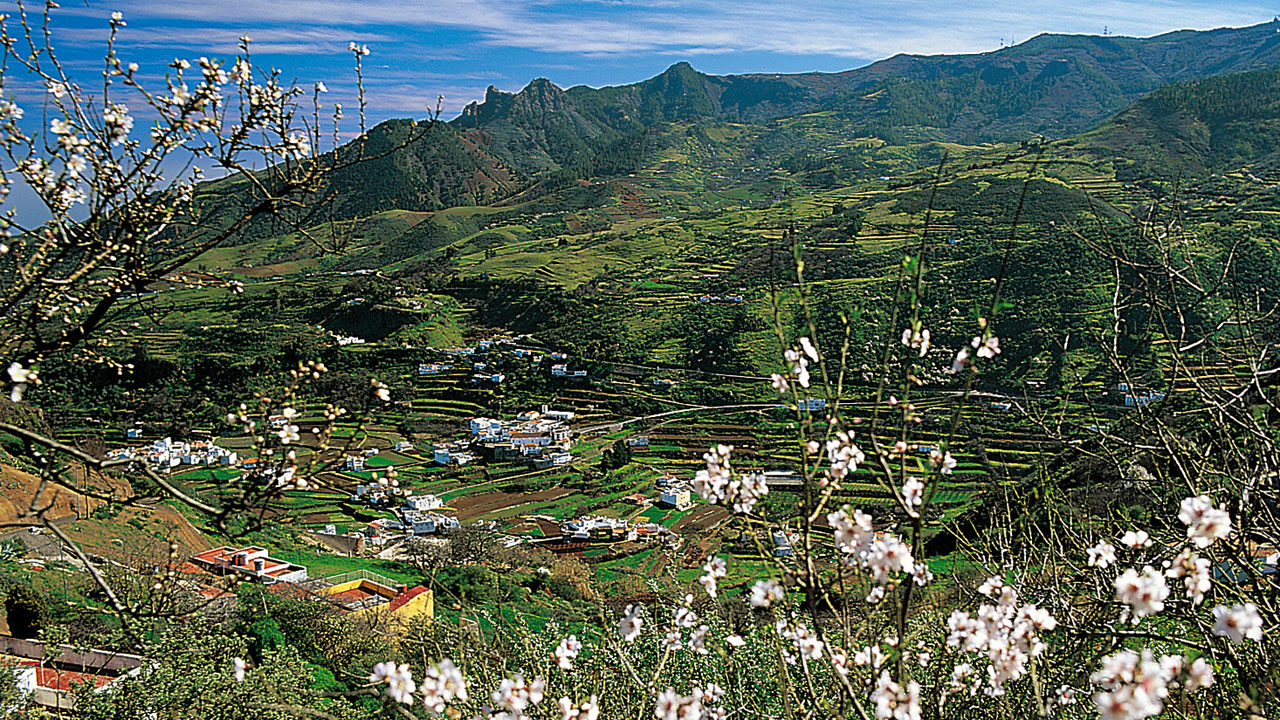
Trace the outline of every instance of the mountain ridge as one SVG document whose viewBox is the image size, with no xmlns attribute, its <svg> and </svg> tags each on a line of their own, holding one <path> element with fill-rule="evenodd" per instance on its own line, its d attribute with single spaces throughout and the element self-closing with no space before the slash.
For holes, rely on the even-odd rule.
<svg viewBox="0 0 1280 720">
<path fill-rule="evenodd" d="M 618 132 L 644 122 L 682 120 L 705 117 L 732 122 L 766 122 L 816 111 L 837 111 L 855 127 L 923 125 L 941 129 L 945 139 L 960 142 L 1014 141 L 1038 134 L 1060 137 L 1085 130 L 1161 84 L 1206 76 L 1280 66 L 1280 22 L 1274 21 L 1246 27 L 1175 31 L 1147 38 L 1042 33 L 1020 44 L 989 52 L 952 55 L 898 54 L 859 68 L 839 72 L 706 74 L 681 60 L 656 76 L 633 83 L 596 88 L 580 85 L 561 90 L 577 114 Z M 476 128 L 503 119 L 503 108 L 488 108 L 495 95 L 487 92 L 485 101 L 470 103 L 452 124 Z M 889 92 L 869 104 L 866 97 L 882 90 Z M 535 81 L 560 89 L 545 78 Z"/>
</svg>

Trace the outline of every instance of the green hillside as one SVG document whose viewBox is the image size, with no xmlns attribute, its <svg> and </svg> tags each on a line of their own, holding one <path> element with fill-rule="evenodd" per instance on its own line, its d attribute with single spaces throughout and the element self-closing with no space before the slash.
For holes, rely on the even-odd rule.
<svg viewBox="0 0 1280 720">
<path fill-rule="evenodd" d="M 1280 155 L 1280 71 L 1265 70 L 1168 85 L 1156 90 L 1081 139 L 1081 147 L 1095 149 L 1118 157 L 1132 167 L 1127 174 L 1201 177 L 1210 172 L 1223 172 L 1249 168 L 1264 176 L 1275 172 Z"/>
</svg>

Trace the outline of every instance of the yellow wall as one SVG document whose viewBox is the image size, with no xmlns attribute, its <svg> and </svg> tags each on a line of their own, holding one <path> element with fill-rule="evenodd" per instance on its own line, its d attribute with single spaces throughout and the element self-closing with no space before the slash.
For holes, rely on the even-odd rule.
<svg viewBox="0 0 1280 720">
<path fill-rule="evenodd" d="M 429 616 L 434 616 L 434 601 L 433 592 L 429 589 L 397 608 L 393 614 L 398 619 L 407 620 L 424 613 Z M 394 590 L 365 579 L 356 579 L 320 590 L 319 593 L 325 595 L 334 595 L 351 590 L 360 589 L 383 596 L 389 601 L 395 598 Z M 376 611 L 385 612 L 387 605 L 381 604 L 352 611 L 352 615 L 357 616 L 366 613 Z"/>
<path fill-rule="evenodd" d="M 409 620 L 419 615 L 424 614 L 429 617 L 433 617 L 434 613 L 434 599 L 433 592 L 429 589 L 422 593 L 397 609 L 394 614 L 397 618 L 404 620 Z"/>
</svg>

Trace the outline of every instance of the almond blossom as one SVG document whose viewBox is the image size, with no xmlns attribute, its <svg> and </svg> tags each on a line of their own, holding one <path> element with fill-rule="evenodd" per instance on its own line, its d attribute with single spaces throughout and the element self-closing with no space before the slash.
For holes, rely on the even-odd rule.
<svg viewBox="0 0 1280 720">
<path fill-rule="evenodd" d="M 994 697 L 1002 695 L 1006 683 L 1016 680 L 1025 674 L 1032 659 L 1041 655 L 1046 648 L 1039 634 L 1057 629 L 1057 621 L 1048 611 L 1032 603 L 1017 607 L 1017 592 L 997 577 L 992 577 L 982 586 L 983 594 L 996 599 L 996 604 L 985 603 L 980 606 L 975 616 L 960 610 L 953 611 L 948 621 L 947 645 L 968 652 L 984 653 L 990 663 L 985 693 Z"/>
<path fill-rule="evenodd" d="M 999 338 L 993 335 L 989 335 L 985 337 L 974 337 L 971 342 L 971 347 L 975 349 L 977 357 L 989 359 L 1001 353 L 999 345 Z"/>
<path fill-rule="evenodd" d="M 599 716 L 599 705 L 598 696 L 592 695 L 589 699 L 575 705 L 569 697 L 561 697 L 558 702 L 562 720 L 596 720 Z"/>
<path fill-rule="evenodd" d="M 537 677 L 531 682 L 526 682 L 522 674 L 517 674 L 513 677 L 504 678 L 490 696 L 494 707 L 506 711 L 514 718 L 524 717 L 524 711 L 530 707 L 540 704 L 544 698 L 546 682 L 543 678 Z"/>
<path fill-rule="evenodd" d="M 369 678 L 370 682 L 376 684 L 387 683 L 385 694 L 394 701 L 407 705 L 412 705 L 416 687 L 410 670 L 407 665 L 386 661 L 375 665 Z"/>
<path fill-rule="evenodd" d="M 768 607 L 783 600 L 785 596 L 785 589 L 774 579 L 756 581 L 751 590 L 750 603 L 753 607 Z"/>
<path fill-rule="evenodd" d="M 1208 495 L 1185 498 L 1181 504 L 1178 519 L 1188 526 L 1187 536 L 1198 548 L 1207 548 L 1217 540 L 1228 536 L 1231 529 L 1231 521 L 1229 513 L 1222 507 L 1214 508 Z"/>
<path fill-rule="evenodd" d="M 1088 558 L 1087 563 L 1089 566 L 1104 569 L 1112 564 L 1116 562 L 1115 548 L 1110 544 L 1103 542 L 1099 542 L 1098 544 L 1087 549 Z"/>
<path fill-rule="evenodd" d="M 619 634 L 622 639 L 628 642 L 632 642 L 639 636 L 642 626 L 641 607 L 637 605 L 628 605 L 625 610 L 622 618 L 620 624 Z"/>
<path fill-rule="evenodd" d="M 1135 531 L 1129 530 L 1120 539 L 1121 544 L 1131 549 L 1138 549 L 1150 547 L 1152 543 L 1150 536 L 1146 531 L 1140 530 Z"/>
<path fill-rule="evenodd" d="M 871 694 L 871 699 L 875 707 L 874 716 L 879 720 L 920 720 L 919 684 L 913 680 L 909 682 L 904 690 L 901 685 L 893 680 L 886 670 L 879 675 Z"/>
<path fill-rule="evenodd" d="M 942 474 L 947 475 L 952 474 L 953 470 L 957 466 L 957 462 L 949 451 L 943 451 L 935 449 L 931 451 L 930 455 L 931 465 Z"/>
<path fill-rule="evenodd" d="M 908 328 L 903 330 L 902 337 L 902 344 L 907 347 L 919 350 L 919 357 L 926 357 L 930 343 L 930 331 L 927 329 L 916 329 Z"/>
<path fill-rule="evenodd" d="M 1141 573 L 1131 567 L 1114 580 L 1116 600 L 1127 605 L 1126 614 L 1131 622 L 1136 625 L 1142 618 L 1161 612 L 1169 593 L 1164 576 L 1151 566 L 1146 566 Z"/>
<path fill-rule="evenodd" d="M 705 573 L 699 578 L 699 582 L 706 590 L 709 596 L 713 598 L 717 597 L 718 589 L 717 580 L 726 576 L 727 572 L 727 564 L 723 558 L 712 556 L 704 566 Z"/>
<path fill-rule="evenodd" d="M 1164 575 L 1171 579 L 1182 579 L 1185 587 L 1187 596 L 1197 605 L 1203 601 L 1205 594 L 1212 588 L 1211 573 L 1211 563 L 1208 559 L 1199 557 L 1189 549 L 1185 549 L 1171 561 L 1166 562 L 1167 569 Z"/>
<path fill-rule="evenodd" d="M 451 660 L 446 659 L 429 668 L 421 686 L 425 706 L 437 715 L 444 713 L 447 703 L 455 701 L 466 702 L 468 698 L 466 681 L 461 672 Z"/>
<path fill-rule="evenodd" d="M 1263 621 L 1256 605 L 1249 602 L 1228 607 L 1219 605 L 1212 610 L 1216 620 L 1211 631 L 1216 635 L 1227 638 L 1231 643 L 1238 644 L 1249 638 L 1260 643 L 1263 638 Z"/>
<path fill-rule="evenodd" d="M 920 478 L 914 477 L 908 477 L 901 490 L 905 504 L 911 509 L 917 508 L 923 503 L 924 485 Z"/>
<path fill-rule="evenodd" d="M 564 670 L 571 670 L 573 666 L 573 662 L 579 654 L 582 648 L 582 644 L 574 635 L 570 635 L 559 643 L 554 651 L 554 656 L 556 660 L 557 666 Z"/>
</svg>

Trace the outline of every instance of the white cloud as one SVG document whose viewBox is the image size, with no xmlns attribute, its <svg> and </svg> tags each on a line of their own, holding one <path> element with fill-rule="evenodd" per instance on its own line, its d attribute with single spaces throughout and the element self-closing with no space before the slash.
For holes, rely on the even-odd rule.
<svg viewBox="0 0 1280 720">
<path fill-rule="evenodd" d="M 475 32 L 485 45 L 561 53 L 762 52 L 874 59 L 900 52 L 931 54 L 980 51 L 994 48 L 1000 39 L 1021 41 L 1045 31 L 1100 33 L 1105 25 L 1114 34 L 1149 35 L 1182 28 L 1206 28 L 1262 22 L 1271 16 L 1263 6 L 1249 2 L 1201 2 L 1189 0 L 1108 0 L 1070 5 L 1043 0 L 1011 4 L 1004 0 L 978 0 L 959 2 L 868 0 L 855 4 L 839 0 L 781 3 L 771 0 L 716 2 L 709 0 L 563 3 L 528 0 L 362 0 L 358 3 L 335 0 L 224 0 L 216 4 L 198 0 L 175 0 L 162 4 L 141 0 L 124 0 L 127 15 L 221 24 L 278 24 L 294 33 L 308 27 L 353 30 L 364 28 L 452 28 Z"/>
</svg>

